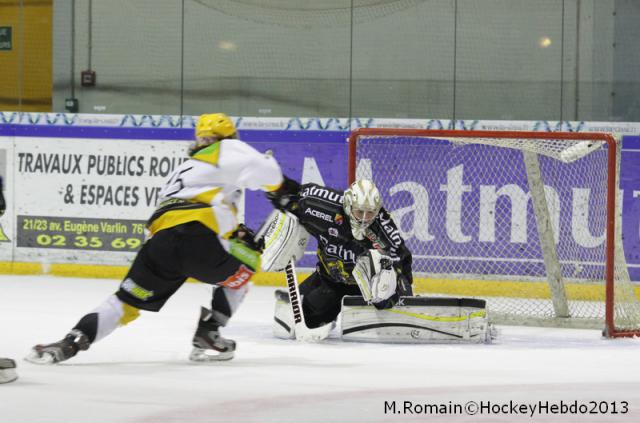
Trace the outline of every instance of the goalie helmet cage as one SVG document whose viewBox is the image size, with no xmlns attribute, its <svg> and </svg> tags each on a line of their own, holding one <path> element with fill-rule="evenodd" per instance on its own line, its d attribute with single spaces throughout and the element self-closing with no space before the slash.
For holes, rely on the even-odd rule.
<svg viewBox="0 0 640 423">
<path fill-rule="evenodd" d="M 609 134 L 598 133 L 440 130 L 381 128 L 361 128 L 352 132 L 349 139 L 349 183 L 358 178 L 372 179 L 380 190 L 385 208 L 390 211 L 414 257 L 413 268 L 420 289 L 432 294 L 478 297 L 486 299 L 491 320 L 503 324 L 596 328 L 602 328 L 605 337 L 640 336 L 640 304 L 626 264 L 622 243 L 621 203 L 618 190 L 620 153 L 618 140 Z"/>
</svg>

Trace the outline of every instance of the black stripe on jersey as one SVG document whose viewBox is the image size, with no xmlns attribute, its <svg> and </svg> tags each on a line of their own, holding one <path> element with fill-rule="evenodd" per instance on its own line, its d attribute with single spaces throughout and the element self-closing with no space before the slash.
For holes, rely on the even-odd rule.
<svg viewBox="0 0 640 423">
<path fill-rule="evenodd" d="M 171 199 L 161 203 L 147 222 L 147 228 L 157 219 L 165 213 L 169 211 L 180 210 L 191 210 L 203 208 L 208 208 L 212 206 L 202 203 L 195 203 L 180 199 Z"/>
</svg>

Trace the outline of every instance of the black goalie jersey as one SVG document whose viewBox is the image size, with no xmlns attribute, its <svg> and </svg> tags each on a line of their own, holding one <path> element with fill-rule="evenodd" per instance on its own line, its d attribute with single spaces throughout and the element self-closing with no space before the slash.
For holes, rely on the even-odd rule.
<svg viewBox="0 0 640 423">
<path fill-rule="evenodd" d="M 342 206 L 343 192 L 312 183 L 300 185 L 288 179 L 288 194 L 270 196 L 276 207 L 289 211 L 296 215 L 303 226 L 318 241 L 318 259 L 317 270 L 325 277 L 337 282 L 355 284 L 351 273 L 355 265 L 356 258 L 370 249 L 375 249 L 395 260 L 394 266 L 401 279 L 401 285 L 406 285 L 409 291 L 412 280 L 411 266 L 412 257 L 388 212 L 383 207 L 374 221 L 366 230 L 365 240 L 359 241 L 353 237 L 349 221 Z M 286 201 L 280 201 L 284 196 L 288 197 Z M 296 193 L 291 193 L 297 187 Z"/>
</svg>

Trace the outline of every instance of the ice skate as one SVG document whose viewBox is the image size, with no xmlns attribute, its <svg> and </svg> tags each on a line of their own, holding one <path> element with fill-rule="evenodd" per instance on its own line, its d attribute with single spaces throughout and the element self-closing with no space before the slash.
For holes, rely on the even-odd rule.
<svg viewBox="0 0 640 423">
<path fill-rule="evenodd" d="M 16 371 L 16 364 L 14 360 L 7 358 L 0 358 L 0 383 L 8 383 L 14 381 L 18 378 Z"/>
<path fill-rule="evenodd" d="M 25 360 L 34 364 L 53 364 L 68 360 L 73 357 L 81 350 L 88 350 L 90 343 L 86 335 L 77 330 L 72 330 L 65 338 L 57 342 L 45 345 L 39 344 L 33 347 L 31 351 L 25 358 Z"/>
<path fill-rule="evenodd" d="M 235 341 L 227 339 L 221 336 L 219 332 L 219 324 L 211 318 L 211 311 L 203 307 L 201 307 L 201 315 L 197 329 L 192 341 L 193 349 L 189 357 L 191 361 L 201 362 L 230 360 L 234 357 L 234 353 L 236 346 Z"/>
</svg>

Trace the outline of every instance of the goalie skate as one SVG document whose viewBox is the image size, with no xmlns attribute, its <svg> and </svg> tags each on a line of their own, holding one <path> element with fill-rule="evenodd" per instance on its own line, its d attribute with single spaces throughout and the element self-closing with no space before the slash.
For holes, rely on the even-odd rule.
<svg viewBox="0 0 640 423">
<path fill-rule="evenodd" d="M 57 342 L 45 345 L 39 344 L 33 347 L 29 354 L 25 357 L 25 361 L 35 364 L 47 365 L 59 363 L 75 356 L 79 351 L 89 349 L 90 343 L 86 335 L 79 331 L 73 330 L 63 339 Z"/>
</svg>

